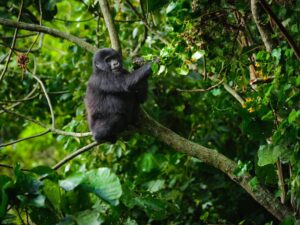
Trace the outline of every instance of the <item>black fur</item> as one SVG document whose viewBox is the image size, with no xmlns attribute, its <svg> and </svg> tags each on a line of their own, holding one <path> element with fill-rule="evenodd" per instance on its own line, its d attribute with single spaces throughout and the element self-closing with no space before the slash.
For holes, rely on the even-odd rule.
<svg viewBox="0 0 300 225">
<path fill-rule="evenodd" d="M 147 96 L 147 78 L 151 72 L 151 64 L 149 63 L 130 73 L 123 69 L 122 64 L 122 59 L 120 54 L 114 50 L 109 48 L 104 48 L 95 53 L 93 60 L 93 73 L 89 79 L 85 99 L 85 103 L 88 115 L 89 128 L 92 132 L 94 138 L 97 142 L 106 141 L 115 142 L 119 133 L 127 129 L 129 124 L 130 125 L 134 124 L 138 111 L 138 106 L 146 100 Z"/>
</svg>

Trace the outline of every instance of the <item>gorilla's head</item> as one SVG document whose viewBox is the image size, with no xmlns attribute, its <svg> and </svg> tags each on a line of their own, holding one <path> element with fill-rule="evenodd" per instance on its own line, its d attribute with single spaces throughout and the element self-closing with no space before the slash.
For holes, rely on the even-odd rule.
<svg viewBox="0 0 300 225">
<path fill-rule="evenodd" d="M 122 58 L 120 54 L 116 51 L 113 49 L 109 48 L 105 48 L 96 52 L 93 59 L 93 65 L 94 71 L 103 71 L 107 72 L 120 73 L 122 70 Z"/>
</svg>

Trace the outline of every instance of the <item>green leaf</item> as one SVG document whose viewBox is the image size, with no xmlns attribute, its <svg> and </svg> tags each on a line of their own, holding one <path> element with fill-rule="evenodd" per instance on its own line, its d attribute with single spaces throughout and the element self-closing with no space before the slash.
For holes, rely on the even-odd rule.
<svg viewBox="0 0 300 225">
<path fill-rule="evenodd" d="M 136 200 L 137 205 L 143 209 L 150 218 L 157 219 L 161 219 L 165 218 L 168 214 L 169 212 L 165 209 L 167 209 L 167 205 L 165 201 L 157 199 L 151 198 L 141 198 L 137 197 Z"/>
<path fill-rule="evenodd" d="M 266 165 L 275 163 L 277 161 L 281 154 L 283 149 L 282 150 L 281 146 L 277 146 L 273 147 L 273 145 L 261 145 L 258 151 L 258 165 L 260 166 L 264 166 Z"/>
<path fill-rule="evenodd" d="M 169 2 L 168 0 L 142 0 L 144 7 L 146 12 L 151 12 L 157 10 L 158 10 L 163 6 Z"/>
<path fill-rule="evenodd" d="M 147 172 L 146 173 L 151 171 L 152 169 L 156 167 L 155 162 L 155 161 L 154 157 L 152 153 L 146 153 L 141 156 L 141 159 L 138 164 L 139 170 L 139 171 L 143 172 Z"/>
<path fill-rule="evenodd" d="M 48 180 L 44 180 L 44 184 L 43 191 L 47 198 L 51 203 L 53 207 L 57 210 L 60 210 L 61 200 L 60 188 L 59 188 L 58 184 L 52 181 Z"/>
<path fill-rule="evenodd" d="M 32 207 L 30 211 L 30 219 L 35 223 L 33 224 L 44 225 L 52 225 L 57 224 L 58 220 L 58 219 L 57 215 L 50 210 L 45 208 L 36 208 Z"/>
<path fill-rule="evenodd" d="M 189 71 L 188 67 L 185 65 L 181 66 L 180 68 L 176 68 L 176 72 L 180 74 L 181 75 L 185 75 L 183 76 L 188 75 Z"/>
<path fill-rule="evenodd" d="M 79 225 L 99 225 L 103 223 L 104 222 L 102 218 L 101 220 L 100 213 L 94 210 L 85 210 L 87 211 L 79 212 L 76 216 L 76 220 L 78 224 Z"/>
<path fill-rule="evenodd" d="M 272 56 L 276 58 L 277 61 L 279 61 L 281 57 L 281 49 L 273 49 L 272 54 Z"/>
<path fill-rule="evenodd" d="M 257 177 L 253 177 L 249 182 L 249 184 L 254 191 L 257 190 L 257 187 L 259 183 Z"/>
<path fill-rule="evenodd" d="M 167 14 L 174 10 L 175 9 L 177 5 L 176 2 L 172 2 L 167 6 L 166 11 Z"/>
<path fill-rule="evenodd" d="M 164 65 L 160 65 L 159 70 L 157 73 L 157 75 L 159 75 L 163 73 L 166 69 L 166 66 Z"/>
<path fill-rule="evenodd" d="M 85 174 L 83 173 L 78 173 L 76 174 L 75 174 L 71 176 L 66 179 L 62 180 L 59 181 L 59 186 L 63 188 L 64 190 L 69 191 L 75 189 L 78 185 L 82 183 L 83 179 L 85 178 Z"/>
<path fill-rule="evenodd" d="M 300 110 L 296 111 L 294 108 L 290 114 L 289 114 L 288 118 L 288 122 L 291 124 L 297 120 L 297 119 L 300 115 Z"/>
<path fill-rule="evenodd" d="M 203 50 L 199 51 L 197 51 L 193 54 L 191 58 L 192 58 L 193 61 L 196 61 L 201 58 L 205 55 L 205 51 Z"/>
<path fill-rule="evenodd" d="M 145 184 L 148 188 L 146 189 L 150 192 L 153 193 L 165 188 L 165 180 L 159 179 L 157 180 L 150 181 Z"/>
<path fill-rule="evenodd" d="M 111 171 L 109 168 L 100 168 L 98 169 L 92 170 L 87 172 L 84 180 L 82 183 L 81 187 L 93 193 L 99 197 L 100 198 L 108 202 L 112 205 L 118 205 L 119 201 L 120 196 L 121 198 L 122 192 L 122 188 L 118 177 L 113 173 Z"/>
<path fill-rule="evenodd" d="M 27 194 L 32 194 L 34 195 L 39 194 L 39 188 L 41 187 L 42 183 L 41 181 L 37 179 L 34 175 L 29 173 L 25 173 L 19 170 L 17 171 L 16 172 L 16 182 L 15 186 L 20 194 L 26 193 Z"/>
<path fill-rule="evenodd" d="M 41 195 L 38 195 L 34 197 L 25 195 L 18 195 L 17 197 L 20 201 L 22 204 L 30 206 L 39 207 L 37 208 L 44 207 L 45 205 L 45 198 L 46 200 L 45 196 Z"/>
<path fill-rule="evenodd" d="M 211 91 L 212 95 L 215 96 L 220 96 L 222 92 L 221 89 L 217 88 L 216 88 L 212 90 Z"/>
<path fill-rule="evenodd" d="M 269 111 L 268 113 L 263 116 L 262 115 L 262 120 L 265 121 L 273 121 L 274 119 L 274 115 L 272 111 Z"/>
</svg>

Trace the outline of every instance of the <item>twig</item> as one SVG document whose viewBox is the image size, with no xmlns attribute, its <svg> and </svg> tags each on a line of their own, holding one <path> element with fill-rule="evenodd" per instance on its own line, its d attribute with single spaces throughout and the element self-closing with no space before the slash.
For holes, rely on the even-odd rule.
<svg viewBox="0 0 300 225">
<path fill-rule="evenodd" d="M 67 136 L 80 137 L 84 137 L 91 136 L 91 132 L 78 133 L 76 132 L 66 132 L 55 128 L 51 128 L 51 126 L 48 126 L 44 124 L 41 122 L 29 117 L 13 111 L 6 109 L 0 105 L 0 109 L 1 109 L 6 112 L 17 116 L 29 121 L 30 121 L 44 128 L 48 129 L 53 133 L 62 135 Z"/>
<path fill-rule="evenodd" d="M 42 34 L 38 33 L 36 37 L 36 38 L 32 44 L 26 52 L 27 55 L 29 52 L 35 52 L 41 49 L 43 43 L 43 39 L 44 35 L 42 32 Z M 40 37 L 40 40 L 38 45 L 34 50 L 33 47 L 36 43 L 39 37 Z M 19 49 L 18 51 L 20 51 Z"/>
<path fill-rule="evenodd" d="M 276 162 L 277 169 L 278 181 L 279 184 L 278 185 L 281 192 L 280 195 L 281 202 L 283 205 L 286 201 L 286 192 L 285 188 L 283 172 L 282 167 L 282 165 L 279 159 Z"/>
<path fill-rule="evenodd" d="M 188 90 L 180 89 L 176 89 L 177 91 L 182 92 L 206 92 L 211 90 L 217 87 L 225 81 L 223 80 L 220 81 L 216 84 L 208 88 L 204 89 L 194 89 Z"/>
<path fill-rule="evenodd" d="M 62 160 L 56 164 L 56 165 L 51 168 L 55 170 L 56 170 L 63 166 L 63 165 L 76 157 L 81 154 L 87 151 L 88 151 L 94 147 L 100 144 L 96 142 L 94 142 L 78 150 L 67 156 Z"/>
<path fill-rule="evenodd" d="M 17 100 L 4 100 L 0 101 L 0 104 L 12 103 L 16 103 L 28 101 L 33 99 L 37 97 L 39 94 L 35 94 L 37 95 L 27 98 L 25 98 Z"/>
<path fill-rule="evenodd" d="M 14 169 L 14 167 L 12 166 L 0 163 L 0 167 L 11 169 Z M 25 169 L 21 169 L 21 171 L 29 171 L 31 170 Z"/>
<path fill-rule="evenodd" d="M 49 107 L 51 116 L 51 122 L 52 120 L 51 125 L 52 123 L 51 128 L 52 130 L 55 129 L 55 118 L 51 102 L 46 90 L 46 89 L 43 83 L 36 75 L 36 61 L 34 57 L 34 69 L 32 74 L 33 78 L 37 80 L 39 83 L 43 91 Z"/>
<path fill-rule="evenodd" d="M 66 136 L 81 137 L 85 137 L 90 136 L 93 134 L 90 132 L 85 132 L 81 133 L 73 132 L 68 132 L 60 130 L 55 128 L 56 129 L 51 129 L 51 132 L 57 134 Z"/>
<path fill-rule="evenodd" d="M 14 34 L 11 46 L 11 48 L 8 55 L 7 61 L 3 70 L 0 76 L 0 83 L 1 83 L 4 76 L 8 68 L 9 63 L 13 52 L 14 47 L 16 42 L 18 30 L 18 28 L 16 28 Z M 20 10 L 19 11 L 17 21 L 19 21 L 20 20 L 23 8 L 23 0 L 21 0 Z"/>
<path fill-rule="evenodd" d="M 3 144 L 0 144 L 0 148 L 3 147 L 15 144 L 16 143 L 17 143 L 30 139 L 45 135 L 46 134 L 50 132 L 51 130 L 49 129 L 41 133 L 27 137 L 21 139 L 15 140 L 11 142 Z"/>
<path fill-rule="evenodd" d="M 39 125 L 40 126 L 45 128 L 48 129 L 48 128 L 45 124 L 41 123 L 41 122 L 29 117 L 13 111 L 9 110 L 5 108 L 0 105 L 0 109 L 1 109 L 7 113 L 9 113 L 15 115 L 24 119 L 32 122 Z"/>
<path fill-rule="evenodd" d="M 242 105 L 246 104 L 245 103 L 245 102 L 240 95 L 227 84 L 224 83 L 223 85 L 225 89 L 226 90 Z"/>
<path fill-rule="evenodd" d="M 19 52 L 28 54 L 30 52 L 35 52 L 40 50 L 42 46 L 43 40 L 43 32 L 41 36 L 40 35 L 40 40 L 38 46 L 34 49 L 32 49 L 36 42 L 39 36 L 36 37 L 35 41 L 33 42 L 29 48 L 30 49 L 23 49 L 15 47 L 12 50 L 11 46 L 7 45 L 5 42 L 1 43 L 0 44 L 1 45 L 2 45 L 10 49 L 11 50 Z M 39 33 L 37 34 L 39 35 Z"/>
<path fill-rule="evenodd" d="M 131 57 L 132 57 L 136 56 L 139 50 L 144 44 L 145 43 L 148 36 L 148 29 L 144 24 L 144 35 L 143 40 L 139 43 L 138 44 L 134 50 L 133 51 L 131 55 Z"/>
<path fill-rule="evenodd" d="M 6 54 L 0 58 L 0 63 L 1 65 L 3 61 L 8 57 L 9 53 Z"/>
<path fill-rule="evenodd" d="M 269 76 L 267 77 L 257 78 L 253 80 L 250 80 L 250 83 L 251 85 L 254 84 L 269 83 L 272 82 L 275 78 L 275 76 Z"/>
<path fill-rule="evenodd" d="M 68 23 L 81 23 L 90 21 L 96 18 L 96 17 L 100 17 L 98 16 L 94 16 L 88 19 L 80 20 L 76 21 L 78 20 L 69 20 L 57 18 L 55 16 L 54 20 L 55 20 Z"/>
<path fill-rule="evenodd" d="M 18 38 L 16 39 L 31 37 L 37 35 L 35 33 L 31 33 L 32 34 L 19 35 L 18 34 L 16 38 Z M 2 40 L 9 39 L 13 39 L 13 36 L 3 36 L 5 37 L 0 37 Z"/>
<path fill-rule="evenodd" d="M 39 85 L 36 85 L 25 98 L 21 99 L 22 100 L 15 103 L 10 106 L 9 106 L 5 109 L 11 109 L 17 106 L 28 99 L 29 100 L 35 92 L 38 86 Z M 2 113 L 4 112 L 0 110 L 0 113 Z"/>
</svg>

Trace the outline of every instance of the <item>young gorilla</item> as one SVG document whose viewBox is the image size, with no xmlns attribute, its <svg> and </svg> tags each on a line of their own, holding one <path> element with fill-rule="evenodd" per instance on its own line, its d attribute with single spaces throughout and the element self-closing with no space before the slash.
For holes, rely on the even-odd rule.
<svg viewBox="0 0 300 225">
<path fill-rule="evenodd" d="M 118 134 L 128 128 L 128 125 L 134 124 L 138 111 L 139 104 L 143 103 L 147 97 L 147 78 L 151 72 L 151 64 L 149 63 L 130 73 L 122 68 L 122 59 L 120 54 L 115 50 L 108 48 L 104 48 L 95 53 L 93 60 L 93 73 L 89 79 L 86 94 L 85 101 L 88 117 L 89 128 L 92 132 L 94 138 L 97 142 L 106 141 L 115 142 Z"/>
</svg>

